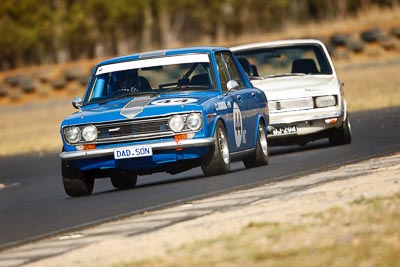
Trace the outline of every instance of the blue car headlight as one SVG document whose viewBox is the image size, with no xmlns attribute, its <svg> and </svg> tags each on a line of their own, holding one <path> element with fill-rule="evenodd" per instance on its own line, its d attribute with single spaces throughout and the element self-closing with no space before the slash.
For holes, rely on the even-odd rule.
<svg viewBox="0 0 400 267">
<path fill-rule="evenodd" d="M 82 131 L 82 137 L 85 141 L 90 142 L 92 142 L 96 140 L 97 138 L 97 129 L 96 127 L 92 125 L 87 125 L 89 126 L 85 126 Z"/>
<path fill-rule="evenodd" d="M 195 131 L 200 130 L 203 124 L 202 118 L 200 114 L 198 113 L 193 113 L 188 116 L 186 121 L 187 127 L 191 130 Z"/>
<path fill-rule="evenodd" d="M 69 144 L 76 144 L 80 142 L 92 142 L 96 141 L 98 135 L 98 131 L 96 127 L 93 125 L 89 125 L 85 126 L 79 126 L 81 127 L 73 126 L 64 128 L 63 133 L 66 140 Z"/>
<path fill-rule="evenodd" d="M 64 128 L 64 136 L 68 143 L 74 144 L 79 142 L 81 138 L 81 132 L 79 128 L 77 127 L 66 127 L 68 128 Z"/>
<path fill-rule="evenodd" d="M 189 113 L 191 114 L 173 115 L 169 120 L 169 124 L 168 122 L 169 127 L 172 131 L 176 133 L 187 132 L 199 131 L 203 126 L 203 122 L 201 113 Z"/>
<path fill-rule="evenodd" d="M 175 115 L 171 117 L 168 124 L 169 124 L 170 129 L 175 132 L 180 132 L 184 129 L 185 125 L 185 123 L 184 118 L 180 115 Z"/>
</svg>

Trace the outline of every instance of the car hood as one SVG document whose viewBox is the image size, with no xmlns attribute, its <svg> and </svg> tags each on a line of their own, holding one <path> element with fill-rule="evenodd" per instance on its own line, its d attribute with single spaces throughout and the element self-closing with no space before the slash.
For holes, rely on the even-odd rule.
<svg viewBox="0 0 400 267">
<path fill-rule="evenodd" d="M 321 95 L 334 94 L 338 94 L 340 91 L 339 82 L 335 76 L 323 76 L 308 75 L 304 76 L 291 76 L 271 78 L 267 78 L 260 80 L 252 80 L 253 85 L 264 91 L 269 101 L 286 99 L 290 99 Z"/>
<path fill-rule="evenodd" d="M 79 111 L 69 116 L 63 121 L 62 126 L 90 123 L 98 123 L 122 120 L 137 118 L 156 116 L 165 115 L 173 113 L 188 112 L 202 109 L 201 105 L 208 100 L 219 94 L 216 92 L 208 92 L 206 93 L 191 93 L 190 95 L 186 93 L 172 94 L 164 94 L 154 97 L 148 95 L 144 96 L 131 97 L 115 100 L 100 104 L 92 104 L 85 106 Z"/>
</svg>

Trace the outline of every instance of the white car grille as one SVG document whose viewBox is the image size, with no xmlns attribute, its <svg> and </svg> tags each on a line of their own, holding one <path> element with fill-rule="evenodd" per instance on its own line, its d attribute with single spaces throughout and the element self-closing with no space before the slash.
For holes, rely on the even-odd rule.
<svg viewBox="0 0 400 267">
<path fill-rule="evenodd" d="M 310 96 L 309 98 L 293 99 L 288 100 L 270 101 L 268 104 L 271 113 L 272 112 L 293 111 L 300 110 L 313 109 L 314 107 L 314 102 L 313 100 Z"/>
</svg>

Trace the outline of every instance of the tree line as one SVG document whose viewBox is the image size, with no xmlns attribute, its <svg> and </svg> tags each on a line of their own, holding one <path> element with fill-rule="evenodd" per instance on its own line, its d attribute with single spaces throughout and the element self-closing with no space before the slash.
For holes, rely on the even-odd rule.
<svg viewBox="0 0 400 267">
<path fill-rule="evenodd" d="M 347 17 L 371 6 L 392 7 L 399 4 L 400 0 L 234 0 L 67 0 L 2 0 L 0 4 L 0 70 L 10 69 L 22 66 L 64 62 L 84 58 L 92 58 L 100 56 L 113 56 L 118 54 L 191 44 L 213 45 L 242 36 L 265 33 L 278 29 L 288 23 L 297 23 Z"/>
</svg>

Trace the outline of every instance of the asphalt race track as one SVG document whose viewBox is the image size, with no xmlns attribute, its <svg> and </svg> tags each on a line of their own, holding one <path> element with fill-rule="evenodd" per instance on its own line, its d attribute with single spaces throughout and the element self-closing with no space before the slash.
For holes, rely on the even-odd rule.
<svg viewBox="0 0 400 267">
<path fill-rule="evenodd" d="M 251 187 L 281 179 L 290 179 L 303 174 L 324 170 L 352 162 L 400 151 L 400 106 L 396 108 L 350 113 L 353 135 L 353 141 L 351 145 L 331 147 L 326 140 L 310 143 L 305 146 L 276 147 L 270 148 L 271 158 L 268 166 L 246 170 L 241 162 L 232 164 L 232 172 L 226 175 L 210 177 L 203 177 L 199 168 L 176 175 L 171 175 L 163 173 L 138 177 L 138 187 L 132 190 L 120 191 L 115 190 L 108 179 L 96 180 L 94 194 L 88 197 L 70 198 L 64 192 L 60 175 L 60 164 L 58 153 L 42 155 L 27 155 L 15 157 L 0 158 L 0 183 L 7 186 L 0 190 L 0 250 L 8 247 L 48 236 L 54 234 L 142 212 L 189 201 L 242 188 Z"/>
</svg>

